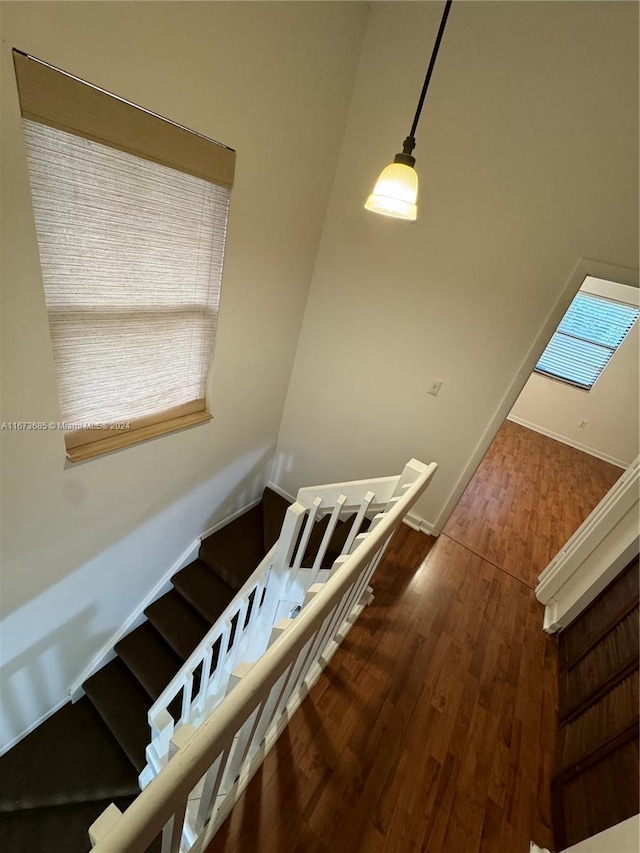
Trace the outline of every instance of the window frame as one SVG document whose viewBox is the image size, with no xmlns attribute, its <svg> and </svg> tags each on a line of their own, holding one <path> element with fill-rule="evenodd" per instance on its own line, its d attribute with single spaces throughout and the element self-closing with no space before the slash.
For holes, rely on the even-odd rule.
<svg viewBox="0 0 640 853">
<path fill-rule="evenodd" d="M 235 150 L 126 100 L 30 55 L 14 49 L 13 56 L 21 113 L 23 118 L 100 144 L 231 190 L 235 171 Z M 126 427 L 126 415 L 99 429 L 74 429 L 64 434 L 67 457 L 72 462 L 82 461 L 189 427 L 208 422 L 214 417 L 207 409 L 205 397 L 200 397 L 155 413 L 137 417 Z"/>
<path fill-rule="evenodd" d="M 581 294 L 599 301 L 626 306 L 640 313 L 640 292 L 637 286 L 590 275 L 586 275 L 580 287 L 573 297 L 569 305 L 560 319 L 557 326 L 536 362 L 533 372 L 544 377 L 570 386 L 578 390 L 588 392 L 592 390 L 607 368 L 615 354 L 639 320 L 637 315 L 618 344 L 614 347 L 560 330 L 560 326 L 574 303 L 577 296 Z M 582 384 L 564 376 L 556 375 L 538 367 L 551 343 L 556 335 L 579 340 L 596 347 L 610 351 L 609 357 L 590 385 Z"/>
</svg>

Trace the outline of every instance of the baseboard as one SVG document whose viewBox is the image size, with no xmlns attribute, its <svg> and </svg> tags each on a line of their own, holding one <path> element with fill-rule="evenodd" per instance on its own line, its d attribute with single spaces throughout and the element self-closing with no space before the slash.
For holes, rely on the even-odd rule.
<svg viewBox="0 0 640 853">
<path fill-rule="evenodd" d="M 413 513 L 407 513 L 403 520 L 406 525 L 415 530 L 423 533 L 427 535 L 433 536 L 435 527 L 434 524 Z"/>
<path fill-rule="evenodd" d="M 171 577 L 195 559 L 199 550 L 201 539 L 197 537 L 171 566 L 142 601 L 119 628 L 105 643 L 99 653 L 95 656 L 90 664 L 73 683 L 69 690 L 70 698 L 75 702 L 85 693 L 81 685 L 103 666 L 115 657 L 114 647 L 119 641 L 145 621 L 144 610 L 171 588 Z"/>
<path fill-rule="evenodd" d="M 0 757 L 11 749 L 24 738 L 36 729 L 50 717 L 69 703 L 70 698 L 66 697 L 49 710 L 19 734 L 15 736 L 12 740 L 5 744 L 0 749 Z"/>
<path fill-rule="evenodd" d="M 145 621 L 144 610 L 152 604 L 159 597 L 169 591 L 173 575 L 197 558 L 200 546 L 202 540 L 214 533 L 257 505 L 262 498 L 259 498 L 248 505 L 233 513 L 211 527 L 194 540 L 164 574 L 141 603 L 136 608 L 122 626 L 112 635 L 82 674 L 74 682 L 68 691 L 73 702 L 77 701 L 83 694 L 82 684 L 103 666 L 115 657 L 114 646 L 125 636 Z"/>
<path fill-rule="evenodd" d="M 291 502 L 295 502 L 295 497 L 287 492 L 281 487 L 271 481 L 266 484 L 270 489 L 285 499 Z"/>
<path fill-rule="evenodd" d="M 262 495 L 259 498 L 253 501 L 244 507 L 236 511 L 211 527 L 201 534 L 198 538 L 199 542 L 221 529 L 259 504 L 262 499 Z"/>
<path fill-rule="evenodd" d="M 560 442 L 621 468 L 626 469 L 629 463 L 606 454 L 547 429 L 531 422 L 525 420 L 514 415 L 508 414 L 507 419 L 526 428 L 539 433 Z"/>
</svg>

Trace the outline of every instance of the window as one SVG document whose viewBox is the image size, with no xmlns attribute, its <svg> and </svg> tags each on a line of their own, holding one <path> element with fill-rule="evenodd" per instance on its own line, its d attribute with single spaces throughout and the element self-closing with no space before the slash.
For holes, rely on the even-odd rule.
<svg viewBox="0 0 640 853">
<path fill-rule="evenodd" d="M 587 390 L 592 387 L 638 318 L 640 311 L 636 306 L 608 297 L 605 293 L 612 293 L 616 296 L 625 298 L 625 292 L 632 295 L 635 289 L 609 282 L 601 282 L 598 288 L 598 280 L 588 277 L 584 285 L 575 297 L 535 368 L 536 372 L 558 379 Z"/>
<path fill-rule="evenodd" d="M 39 249 L 67 454 L 75 462 L 154 436 L 210 420 L 205 401 L 205 384 L 214 346 L 226 232 L 235 155 L 232 150 L 108 94 L 32 58 L 14 52 Z"/>
</svg>

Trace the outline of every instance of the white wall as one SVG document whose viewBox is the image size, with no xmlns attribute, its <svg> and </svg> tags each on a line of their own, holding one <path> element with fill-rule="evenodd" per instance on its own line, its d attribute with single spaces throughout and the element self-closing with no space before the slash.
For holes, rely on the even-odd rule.
<svg viewBox="0 0 640 853">
<path fill-rule="evenodd" d="M 413 455 L 441 466 L 428 493 L 415 509 L 429 524 L 442 523 L 444 508 L 460 494 L 491 437 L 497 411 L 506 415 L 540 354 L 530 350 L 544 321 L 556 324 L 569 302 L 553 307 L 580 256 L 635 268 L 638 255 L 638 152 L 637 5 L 622 2 L 508 3 L 454 3 L 417 136 L 417 169 L 420 176 L 419 219 L 414 225 L 379 217 L 361 208 L 378 174 L 399 149 L 411 120 L 442 9 L 437 3 L 382 3 L 373 5 L 284 414 L 274 475 L 290 493 L 302 484 L 392 473 Z M 433 378 L 444 380 L 438 397 L 426 395 Z M 522 384 L 510 387 L 519 368 Z"/>
<path fill-rule="evenodd" d="M 613 356 L 600 377 L 589 392 L 533 372 L 520 394 L 509 416 L 511 420 L 625 468 L 639 454 L 640 384 L 640 324 L 636 323 Z M 608 283 L 589 277 L 588 292 L 638 304 L 638 288 Z M 613 287 L 616 293 L 608 294 Z M 585 427 L 578 426 L 586 421 Z"/>
<path fill-rule="evenodd" d="M 56 704 L 108 636 L 198 534 L 258 496 L 268 477 L 317 247 L 343 131 L 368 11 L 362 3 L 2 3 L 3 246 L 2 251 L 2 421 L 59 421 L 54 375 L 11 56 L 14 46 L 238 149 L 236 183 L 233 191 L 215 365 L 207 394 L 214 422 L 79 465 L 66 466 L 62 434 L 2 431 L 2 605 L 3 705 L 8 711 L 0 733 L 4 743 Z"/>
<path fill-rule="evenodd" d="M 564 853 L 637 853 L 640 845 L 640 815 L 636 815 L 617 825 L 577 844 L 565 849 Z"/>
</svg>

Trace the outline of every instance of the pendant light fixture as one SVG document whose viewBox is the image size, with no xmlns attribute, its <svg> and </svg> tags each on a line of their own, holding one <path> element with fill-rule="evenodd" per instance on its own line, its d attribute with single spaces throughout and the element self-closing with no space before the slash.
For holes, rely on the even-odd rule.
<svg viewBox="0 0 640 853">
<path fill-rule="evenodd" d="M 411 221 L 415 221 L 417 217 L 418 176 L 414 168 L 416 160 L 412 155 L 415 144 L 415 134 L 447 20 L 452 0 L 447 0 L 444 10 L 411 129 L 403 144 L 403 150 L 394 157 L 394 161 L 382 171 L 373 192 L 368 198 L 365 204 L 365 209 L 387 216 Z"/>
</svg>

